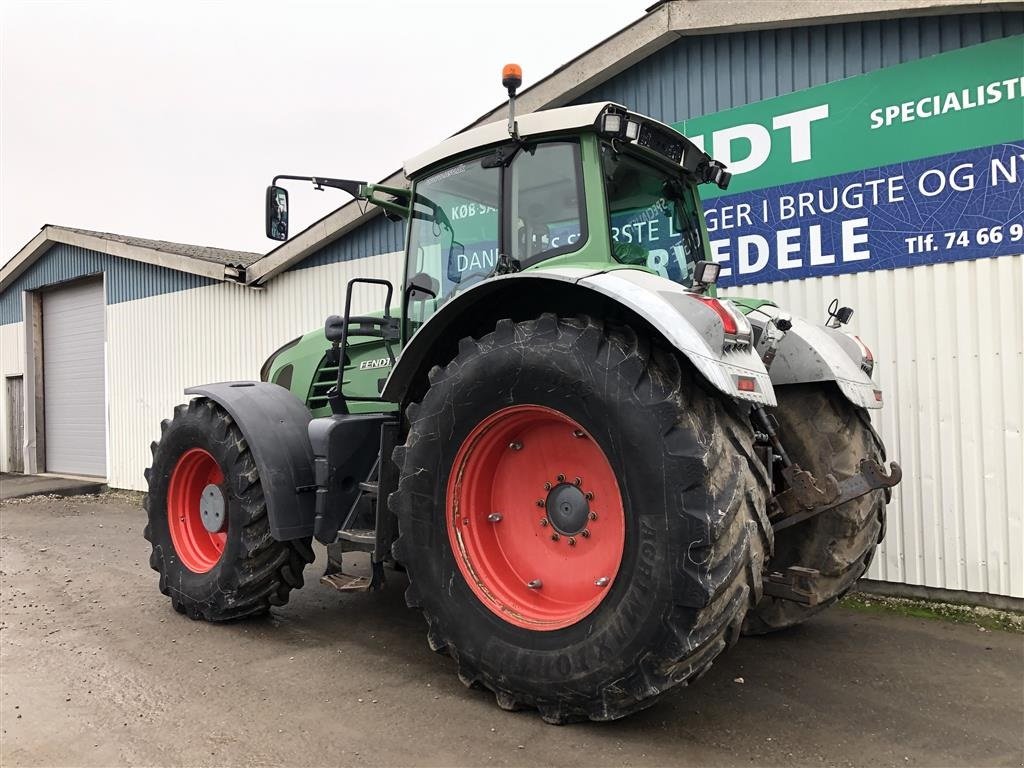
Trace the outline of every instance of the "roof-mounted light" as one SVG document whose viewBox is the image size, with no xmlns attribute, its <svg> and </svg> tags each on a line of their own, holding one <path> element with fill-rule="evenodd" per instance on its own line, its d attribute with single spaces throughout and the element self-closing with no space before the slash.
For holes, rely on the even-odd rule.
<svg viewBox="0 0 1024 768">
<path fill-rule="evenodd" d="M 629 141 L 634 141 L 638 138 L 640 130 L 640 123 L 634 120 L 628 120 L 626 124 L 625 133 L 625 138 Z"/>
<path fill-rule="evenodd" d="M 623 125 L 623 115 L 616 113 L 606 113 L 602 119 L 602 132 L 609 135 L 618 136 L 622 133 Z"/>
</svg>

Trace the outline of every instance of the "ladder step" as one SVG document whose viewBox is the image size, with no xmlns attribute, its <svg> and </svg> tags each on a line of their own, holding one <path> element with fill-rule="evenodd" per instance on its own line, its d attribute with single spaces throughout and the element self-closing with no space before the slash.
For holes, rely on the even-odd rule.
<svg viewBox="0 0 1024 768">
<path fill-rule="evenodd" d="M 378 494 L 378 482 L 374 481 L 359 482 L 359 487 L 361 491 L 371 494 L 375 496 Z"/>
<path fill-rule="evenodd" d="M 342 530 L 338 532 L 338 538 L 347 541 L 362 544 L 375 544 L 376 540 L 376 534 L 374 530 L 364 529 L 349 529 L 347 530 Z"/>
<path fill-rule="evenodd" d="M 320 579 L 320 583 L 342 592 L 359 591 L 369 591 L 371 580 L 369 576 L 358 576 L 338 572 L 330 574 L 325 574 Z"/>
</svg>

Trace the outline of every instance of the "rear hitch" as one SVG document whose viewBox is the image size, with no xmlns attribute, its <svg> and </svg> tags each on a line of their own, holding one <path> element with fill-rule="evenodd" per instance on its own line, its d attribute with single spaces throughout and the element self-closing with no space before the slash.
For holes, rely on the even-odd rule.
<svg viewBox="0 0 1024 768">
<path fill-rule="evenodd" d="M 767 574 L 763 583 L 763 591 L 765 595 L 799 603 L 806 606 L 814 606 L 819 602 L 814 587 L 814 582 L 821 575 L 818 570 L 801 566 L 792 566 L 787 568 L 785 572 L 771 572 Z"/>
<path fill-rule="evenodd" d="M 902 478 L 902 470 L 896 462 L 890 462 L 888 473 L 883 465 L 865 457 L 860 463 L 858 473 L 840 482 L 831 474 L 825 476 L 824 481 L 820 483 L 811 473 L 801 469 L 798 464 L 790 464 L 781 472 L 789 488 L 774 497 L 772 501 L 778 514 L 773 526 L 775 532 L 794 526 L 833 508 L 878 489 L 888 489 L 899 483 Z"/>
</svg>

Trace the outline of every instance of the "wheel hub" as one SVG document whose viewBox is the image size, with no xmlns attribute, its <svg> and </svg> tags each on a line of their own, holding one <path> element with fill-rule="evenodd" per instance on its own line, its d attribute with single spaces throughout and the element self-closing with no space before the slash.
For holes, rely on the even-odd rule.
<svg viewBox="0 0 1024 768">
<path fill-rule="evenodd" d="M 469 588 L 489 610 L 508 623 L 527 629 L 549 631 L 570 626 L 593 612 L 611 590 L 625 550 L 625 513 L 616 475 L 598 442 L 578 423 L 564 413 L 550 407 L 523 404 L 504 408 L 483 419 L 466 437 L 454 459 L 447 492 L 447 526 L 451 550 Z"/>
<path fill-rule="evenodd" d="M 200 501 L 200 514 L 203 525 L 209 533 L 219 533 L 224 529 L 226 520 L 226 506 L 224 494 L 219 485 L 209 484 L 203 489 Z"/>
<path fill-rule="evenodd" d="M 176 555 L 186 568 L 196 573 L 207 573 L 217 564 L 225 550 L 228 529 L 226 496 L 223 488 L 225 477 L 216 459 L 206 449 L 195 447 L 187 450 L 180 456 L 170 476 L 166 498 L 168 527 Z"/>
<path fill-rule="evenodd" d="M 590 508 L 589 503 L 583 491 L 576 485 L 563 482 L 556 485 L 549 491 L 545 504 L 548 518 L 555 531 L 564 536 L 576 536 L 585 529 L 589 520 Z"/>
</svg>

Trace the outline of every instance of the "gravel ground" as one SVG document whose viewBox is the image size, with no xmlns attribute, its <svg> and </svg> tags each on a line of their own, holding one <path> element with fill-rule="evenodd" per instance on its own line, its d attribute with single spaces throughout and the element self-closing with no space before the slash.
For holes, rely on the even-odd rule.
<svg viewBox="0 0 1024 768">
<path fill-rule="evenodd" d="M 137 496 L 110 492 L 98 497 L 20 499 L 0 503 L 0 765 L 224 765 L 841 765 L 1024 765 L 1024 635 L 962 623 L 903 615 L 887 610 L 839 607 L 802 627 L 767 638 L 745 638 L 690 689 L 674 691 L 653 708 L 620 722 L 561 727 L 545 726 L 533 712 L 502 713 L 488 693 L 463 688 L 449 659 L 429 652 L 421 617 L 404 607 L 402 576 L 391 572 L 384 593 L 343 595 L 316 584 L 318 563 L 306 571 L 310 584 L 267 618 L 217 626 L 195 623 L 173 612 L 149 568 Z"/>
</svg>

